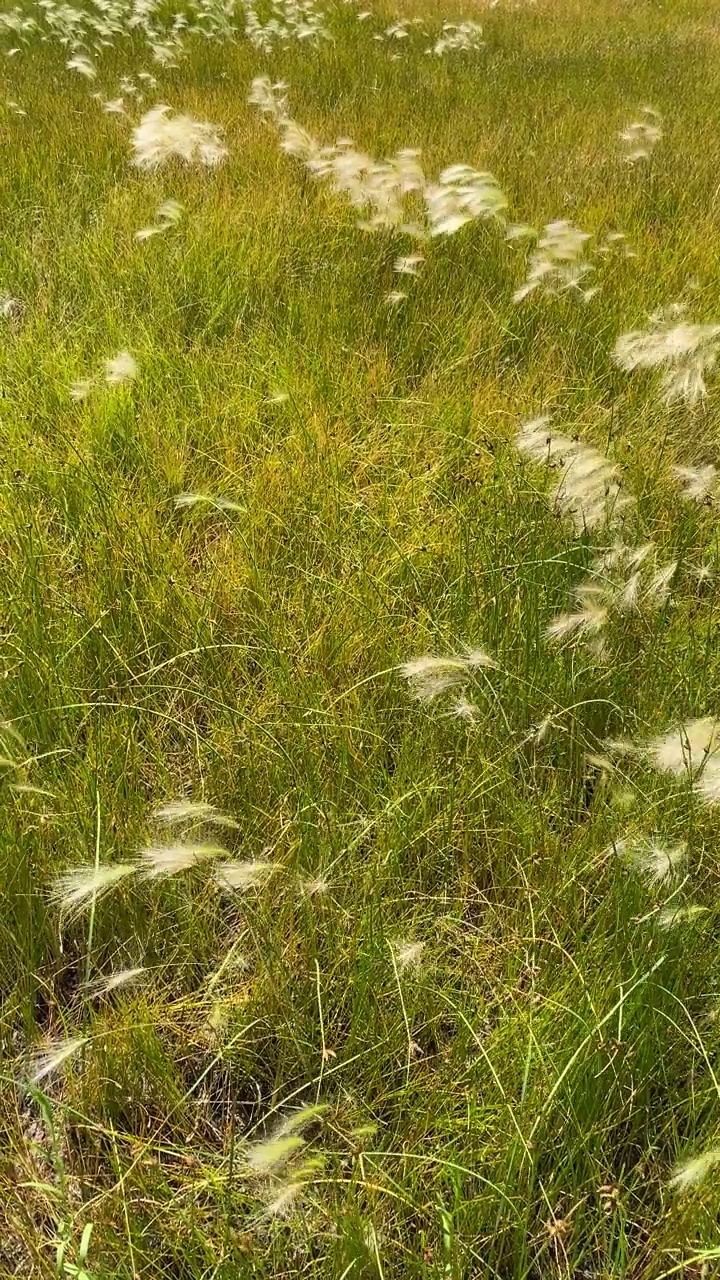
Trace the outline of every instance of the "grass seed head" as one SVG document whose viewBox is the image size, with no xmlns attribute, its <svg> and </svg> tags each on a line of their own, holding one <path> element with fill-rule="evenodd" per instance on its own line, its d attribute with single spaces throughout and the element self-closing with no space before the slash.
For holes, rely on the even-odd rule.
<svg viewBox="0 0 720 1280">
<path fill-rule="evenodd" d="M 139 857 L 139 867 L 145 879 L 153 879 L 176 875 L 226 854 L 227 850 L 221 846 L 210 844 L 199 844 L 183 843 L 167 846 L 150 846 L 141 851 Z"/>
<path fill-rule="evenodd" d="M 214 169 L 228 157 L 228 150 L 222 142 L 217 127 L 207 122 L 198 121 L 187 115 L 170 116 L 171 108 L 164 104 L 159 104 L 143 115 L 139 124 L 133 131 L 132 138 L 135 167 L 153 172 L 175 157 L 181 159 L 188 164 Z"/>
<path fill-rule="evenodd" d="M 50 1042 L 43 1049 L 39 1049 L 32 1057 L 30 1065 L 30 1082 L 35 1085 L 57 1071 L 88 1043 L 88 1037 L 79 1037 Z"/>
<path fill-rule="evenodd" d="M 119 386 L 129 384 L 136 378 L 138 371 L 137 363 L 128 351 L 122 350 L 115 356 L 105 361 L 105 380 L 108 385 Z"/>
<path fill-rule="evenodd" d="M 60 875 L 53 884 L 50 895 L 53 902 L 60 908 L 61 914 L 74 917 L 104 896 L 119 883 L 136 872 L 137 868 L 136 863 L 116 863 L 97 866 L 91 864 L 76 867 Z"/>
<path fill-rule="evenodd" d="M 714 1147 L 677 1165 L 669 1182 L 668 1186 L 680 1195 L 686 1194 L 701 1184 L 720 1162 L 720 1147 Z"/>
<path fill-rule="evenodd" d="M 275 864 L 262 860 L 247 860 L 247 861 L 222 862 L 215 870 L 215 880 L 223 888 L 238 892 L 243 892 L 253 888 L 261 887 L 276 869 Z"/>
</svg>

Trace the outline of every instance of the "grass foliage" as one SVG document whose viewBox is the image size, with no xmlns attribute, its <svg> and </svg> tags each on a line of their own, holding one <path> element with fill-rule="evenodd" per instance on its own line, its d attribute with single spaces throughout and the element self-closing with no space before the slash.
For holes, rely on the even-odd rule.
<svg viewBox="0 0 720 1280">
<path fill-rule="evenodd" d="M 710 0 L 542 1 L 457 13 L 414 7 L 435 40 L 446 18 L 481 20 L 484 46 L 432 55 L 419 25 L 403 40 L 377 39 L 395 14 L 327 8 L 329 38 L 253 47 L 237 14 L 225 39 L 186 36 L 176 66 L 156 63 L 140 30 L 122 30 L 101 50 L 81 42 L 97 76 L 66 66 L 77 43 L 4 32 L 3 76 L 0 283 L 18 303 L 0 321 L 1 984 L 0 1275 L 108 1278 L 364 1277 L 635 1278 L 714 1275 L 719 1243 L 718 814 L 687 781 L 606 743 L 647 741 L 692 718 L 719 715 L 718 528 L 715 500 L 684 504 L 671 468 L 720 463 L 718 395 L 665 405 L 653 370 L 623 371 L 610 358 L 619 334 L 646 327 L 648 313 L 680 301 L 698 325 L 720 320 L 717 8 Z M 377 158 L 419 146 L 429 176 L 459 161 L 493 173 L 509 199 L 509 219 L 539 228 L 567 218 L 601 244 L 620 231 L 634 252 L 594 253 L 593 297 L 537 292 L 517 303 L 532 248 L 482 220 L 428 242 L 418 279 L 392 271 L 414 242 L 392 231 L 362 232 L 349 202 L 279 149 L 277 132 L 247 100 L 252 79 L 286 81 L 290 114 L 325 144 L 345 135 Z M 613 617 L 603 661 L 576 639 L 554 645 L 545 634 L 614 535 L 565 519 L 551 503 L 551 478 L 513 445 L 520 423 L 549 412 L 555 430 L 609 455 L 632 502 L 632 542 L 655 544 L 658 566 L 678 562 L 669 598 Z M 212 170 L 172 163 L 151 173 L 132 167 L 131 130 L 143 112 L 161 102 L 222 129 L 228 158 Z M 400 667 L 424 654 L 462 655 L 480 645 L 494 665 L 462 663 L 464 714 L 444 698 L 415 699 Z M 628 165 L 619 136 L 646 103 L 663 116 L 663 136 L 649 160 Z M 131 75 L 145 98 L 125 97 L 126 117 L 101 110 Z M 173 199 L 159 235 L 135 239 Z M 675 851 L 642 853 L 651 838 Z"/>
</svg>

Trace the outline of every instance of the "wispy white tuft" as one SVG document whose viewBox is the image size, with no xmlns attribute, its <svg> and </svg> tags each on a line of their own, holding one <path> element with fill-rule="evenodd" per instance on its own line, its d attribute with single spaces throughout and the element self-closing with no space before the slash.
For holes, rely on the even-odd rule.
<svg viewBox="0 0 720 1280">
<path fill-rule="evenodd" d="M 147 971 L 143 965 L 116 971 L 107 975 L 100 975 L 90 983 L 88 989 L 93 996 L 105 996 L 115 991 L 135 984 Z"/>
<path fill-rule="evenodd" d="M 91 60 L 88 56 L 81 54 L 75 54 L 67 61 L 66 66 L 69 69 L 74 70 L 86 78 L 91 80 L 96 78 L 97 72 Z"/>
<path fill-rule="evenodd" d="M 171 108 L 161 103 L 143 115 L 139 125 L 133 130 L 132 143 L 135 154 L 134 163 L 136 167 L 146 170 L 156 170 L 174 158 L 209 168 L 217 167 L 227 158 L 228 150 L 222 142 L 218 128 L 210 123 L 198 121 L 187 115 L 170 116 Z"/>
<path fill-rule="evenodd" d="M 679 400 L 692 404 L 704 398 L 707 393 L 706 377 L 715 368 L 720 352 L 720 324 L 676 323 L 683 307 L 675 306 L 650 316 L 650 327 L 646 330 L 632 330 L 617 339 L 612 357 L 618 366 L 629 373 L 638 369 L 662 369 L 661 385 L 663 403 L 670 404 Z"/>
<path fill-rule="evenodd" d="M 491 173 L 477 171 L 466 165 L 457 164 L 442 170 L 437 184 L 429 184 L 425 189 L 425 199 L 431 236 L 453 235 L 463 226 L 474 220 L 501 219 L 508 206 L 507 198 Z"/>
<path fill-rule="evenodd" d="M 694 790 L 703 802 L 710 805 L 720 804 L 720 756 L 712 755 L 708 760 L 694 783 Z"/>
<path fill-rule="evenodd" d="M 575 611 L 557 615 L 546 627 L 546 637 L 552 642 L 561 643 L 571 639 L 584 638 L 588 636 L 597 636 L 604 628 L 608 619 L 608 610 L 597 599 L 594 595 L 588 592 L 582 586 L 575 589 L 581 607 Z"/>
<path fill-rule="evenodd" d="M 223 888 L 241 892 L 261 886 L 265 883 L 276 868 L 274 864 L 263 860 L 247 860 L 249 861 L 226 862 L 219 865 L 215 871 L 216 882 Z"/>
<path fill-rule="evenodd" d="M 420 268 L 424 264 L 425 258 L 421 252 L 408 255 L 400 256 L 394 262 L 393 269 L 396 273 L 414 276 L 419 275 Z"/>
<path fill-rule="evenodd" d="M 174 503 L 176 509 L 186 509 L 201 505 L 207 505 L 223 511 L 244 512 L 246 507 L 230 499 L 222 496 L 217 496 L 204 493 L 196 493 L 184 492 L 175 496 Z"/>
<path fill-rule="evenodd" d="M 593 269 L 585 256 L 587 243 L 591 238 L 589 234 L 579 229 L 567 220 L 558 220 L 547 225 L 539 236 L 536 250 L 531 254 L 529 271 L 525 283 L 514 292 L 513 301 L 520 302 L 538 289 L 553 295 L 575 290 L 586 302 L 597 290 L 582 283 Z"/>
<path fill-rule="evenodd" d="M 134 863 L 115 863 L 96 867 L 92 864 L 76 867 L 64 873 L 55 880 L 50 892 L 51 900 L 59 907 L 62 913 L 72 917 L 80 913 L 105 895 L 119 883 L 134 873 L 138 869 Z"/>
<path fill-rule="evenodd" d="M 709 717 L 692 720 L 681 726 L 651 740 L 645 747 L 645 754 L 655 769 L 679 776 L 686 774 L 693 776 L 703 769 L 720 747 L 720 721 Z"/>
<path fill-rule="evenodd" d="M 632 837 L 613 842 L 613 849 L 618 855 L 631 864 L 640 875 L 652 886 L 659 886 L 676 878 L 682 871 L 687 859 L 687 845 L 683 842 L 674 845 L 669 844 L 658 837 Z"/>
<path fill-rule="evenodd" d="M 276 1172 L 288 1163 L 291 1157 L 305 1146 L 305 1140 L 302 1134 L 302 1129 L 318 1117 L 325 1109 L 320 1106 L 310 1106 L 293 1113 L 278 1124 L 272 1134 L 266 1139 L 251 1145 L 246 1149 L 245 1160 L 248 1166 L 254 1173 L 261 1174 Z"/>
<path fill-rule="evenodd" d="M 485 43 L 482 38 L 483 27 L 479 24 L 470 20 L 460 23 L 444 22 L 441 35 L 426 52 L 440 56 L 453 51 L 478 51 Z"/>
<path fill-rule="evenodd" d="M 401 665 L 398 670 L 408 681 L 411 692 L 419 701 L 430 702 L 448 692 L 461 689 L 471 680 L 473 671 L 477 669 L 495 667 L 495 661 L 482 649 L 474 649 L 461 656 L 448 656 L 424 655 Z"/>
<path fill-rule="evenodd" d="M 672 471 L 673 476 L 678 482 L 681 487 L 681 496 L 687 500 L 702 503 L 713 497 L 717 497 L 718 481 L 718 470 L 712 463 L 697 467 L 673 466 Z"/>
<path fill-rule="evenodd" d="M 720 1162 L 720 1146 L 708 1150 L 677 1165 L 674 1170 L 668 1185 L 679 1194 L 685 1194 L 703 1182 L 709 1173 L 713 1171 Z"/>
<path fill-rule="evenodd" d="M 227 851 L 224 847 L 210 844 L 192 844 L 188 843 L 169 846 L 150 846 L 140 852 L 140 868 L 144 876 L 151 879 L 175 875 L 214 859 L 226 855 Z"/>
<path fill-rule="evenodd" d="M 617 519 L 629 506 L 631 501 L 621 488 L 618 465 L 610 462 L 605 455 L 590 445 L 550 431 L 548 415 L 525 423 L 520 429 L 515 440 L 517 449 L 534 462 L 547 464 L 561 473 L 554 489 L 554 504 L 562 514 L 571 519 L 578 533 L 603 526 Z"/>
<path fill-rule="evenodd" d="M 76 402 L 82 402 L 88 398 L 93 388 L 94 384 L 92 379 L 82 379 L 73 383 L 70 390 L 70 398 Z"/>
<path fill-rule="evenodd" d="M 157 235 L 162 234 L 178 224 L 183 214 L 183 207 L 177 200 L 170 198 L 162 203 L 158 208 L 156 214 L 157 222 L 136 232 L 135 237 L 138 241 L 143 242 Z"/>
<path fill-rule="evenodd" d="M 55 1072 L 89 1042 L 87 1036 L 51 1042 L 32 1056 L 30 1067 L 30 1082 L 36 1084 Z"/>
<path fill-rule="evenodd" d="M 469 724 L 473 724 L 481 718 L 482 714 L 481 708 L 473 701 L 462 695 L 453 705 L 448 714 L 452 717 L 465 721 Z"/>
<path fill-rule="evenodd" d="M 619 135 L 624 151 L 624 155 L 627 162 L 633 165 L 650 159 L 657 145 L 663 137 L 662 120 L 661 114 L 650 107 L 646 106 L 641 109 L 640 118 L 626 127 Z"/>
<path fill-rule="evenodd" d="M 430 237 L 455 234 L 465 224 L 477 219 L 503 221 L 507 200 L 493 175 L 462 164 L 452 165 L 444 169 L 436 183 L 427 182 L 417 149 L 403 148 L 391 159 L 380 161 L 355 149 L 351 139 L 341 138 L 332 146 L 323 146 L 287 114 L 286 84 L 271 82 L 267 76 L 253 80 L 249 99 L 278 130 L 281 149 L 302 161 L 315 177 L 327 180 L 334 191 L 344 194 L 361 214 L 358 225 L 365 230 L 395 229 L 422 241 Z"/>
<path fill-rule="evenodd" d="M 209 803 L 200 801 L 174 800 L 163 803 L 153 810 L 152 817 L 157 821 L 167 825 L 181 824 L 191 822 L 200 822 L 232 828 L 238 828 L 238 822 Z"/>
<path fill-rule="evenodd" d="M 316 44 L 331 38 L 326 23 L 325 15 L 309 0 L 270 0 L 268 18 L 263 23 L 251 0 L 244 0 L 245 20 L 245 35 L 255 48 L 268 54 L 278 45 L 286 45 L 293 41 L 311 44 Z"/>
<path fill-rule="evenodd" d="M 4 319 L 20 323 L 24 317 L 25 311 L 25 305 L 22 300 L 11 295 L 5 292 L 0 291 L 0 316 Z"/>
<path fill-rule="evenodd" d="M 393 952 L 398 971 L 419 970 L 426 944 L 422 942 L 406 942 L 398 942 L 393 945 Z"/>
<path fill-rule="evenodd" d="M 707 911 L 705 907 L 695 904 L 680 906 L 675 906 L 671 904 L 660 911 L 655 918 L 659 927 L 665 930 L 689 923 Z"/>
<path fill-rule="evenodd" d="M 137 363 L 129 352 L 122 350 L 115 356 L 105 361 L 104 372 L 106 384 L 118 386 L 129 384 L 136 378 L 138 371 Z"/>
<path fill-rule="evenodd" d="M 245 1158 L 248 1165 L 254 1173 L 263 1173 L 276 1170 L 286 1164 L 290 1157 L 304 1147 L 304 1140 L 300 1134 L 286 1133 L 256 1144 L 248 1149 Z"/>
</svg>

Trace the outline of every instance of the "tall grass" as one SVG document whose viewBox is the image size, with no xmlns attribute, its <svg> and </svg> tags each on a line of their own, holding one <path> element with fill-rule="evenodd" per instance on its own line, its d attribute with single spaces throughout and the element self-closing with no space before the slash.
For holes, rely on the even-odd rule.
<svg viewBox="0 0 720 1280">
<path fill-rule="evenodd" d="M 332 40 L 278 43 L 264 53 L 242 35 L 186 38 L 177 67 L 156 64 L 140 29 L 88 54 L 96 79 L 66 67 L 74 46 L 6 33 L 5 83 L 3 119 L 1 285 L 22 307 L 0 319 L 2 790 L 0 1275 L 114 1277 L 632 1277 L 715 1275 L 718 1263 L 718 816 L 686 774 L 657 771 L 648 753 L 618 751 L 719 711 L 717 624 L 718 522 L 715 501 L 683 502 L 673 466 L 719 465 L 717 386 L 695 404 L 664 404 L 656 371 L 620 369 L 611 358 L 618 337 L 675 301 L 700 325 L 720 318 L 716 6 L 703 0 L 582 5 L 561 1 L 458 12 L 418 5 L 425 30 L 376 41 L 396 15 L 338 5 L 325 13 Z M 516 303 L 534 247 L 481 220 L 428 243 L 418 279 L 392 271 L 411 241 L 390 231 L 364 234 L 348 201 L 278 148 L 278 134 L 246 100 L 253 78 L 287 82 L 291 115 L 326 145 L 345 135 L 376 158 L 419 146 L 428 176 L 461 162 L 496 175 L 514 221 L 541 229 L 563 218 L 592 236 L 593 297 L 536 293 Z M 610 607 L 603 660 L 579 636 L 557 645 L 546 634 L 616 536 L 552 502 L 558 475 L 516 449 L 520 423 L 548 412 L 553 430 L 607 455 L 631 501 L 622 529 L 633 546 L 655 543 L 653 567 L 678 562 L 667 598 L 637 610 Z M 222 128 L 229 158 L 212 171 L 173 163 L 150 174 L 132 167 L 131 132 L 143 112 L 160 103 Z M 401 667 L 424 654 L 455 658 L 481 647 L 495 665 L 463 667 L 463 714 L 449 697 L 416 700 Z M 646 103 L 662 114 L 664 135 L 647 163 L 628 166 L 619 137 Z M 484 26 L 481 50 L 426 54 L 444 21 L 472 17 Z M 649 838 L 687 850 L 659 880 L 642 852 Z M 134 237 L 173 198 L 183 215 L 144 243 Z M 202 808 L 165 821 L 153 811 L 176 799 L 212 805 L 235 826 Z M 145 100 L 125 99 L 128 118 L 101 111 L 132 75 Z M 106 382 L 105 363 L 127 351 L 138 376 Z M 618 230 L 635 253 L 596 252 Z M 149 851 L 176 848 L 172 874 Z M 81 899 L 67 899 L 79 867 L 86 868 Z M 88 396 L 72 400 L 73 383 L 92 379 Z"/>
</svg>

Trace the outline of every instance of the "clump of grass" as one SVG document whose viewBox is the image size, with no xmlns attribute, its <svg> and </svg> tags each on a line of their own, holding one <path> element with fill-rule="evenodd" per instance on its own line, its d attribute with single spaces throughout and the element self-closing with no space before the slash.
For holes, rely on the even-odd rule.
<svg viewBox="0 0 720 1280">
<path fill-rule="evenodd" d="M 0 1272 L 188 1276 L 634 1276 L 710 1273 L 717 1260 L 717 966 L 712 945 L 718 890 L 717 420 L 718 148 L 710 129 L 719 81 L 704 5 L 497 4 L 481 16 L 415 6 L 403 14 L 306 3 L 147 5 L 35 5 L 0 14 L 6 146 L 0 302 L 2 385 L 2 685 L 0 734 L 3 1044 Z"/>
</svg>

